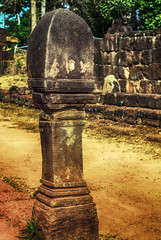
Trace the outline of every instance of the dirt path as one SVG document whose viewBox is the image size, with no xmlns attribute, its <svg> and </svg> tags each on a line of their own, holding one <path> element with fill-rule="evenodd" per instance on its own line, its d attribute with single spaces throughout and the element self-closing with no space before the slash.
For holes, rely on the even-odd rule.
<svg viewBox="0 0 161 240">
<path fill-rule="evenodd" d="M 91 193 L 97 206 L 100 229 L 100 233 L 116 235 L 131 240 L 157 240 L 161 239 L 161 151 L 159 144 L 144 141 L 139 138 L 128 138 L 126 142 L 124 137 L 118 137 L 112 136 L 107 138 L 94 135 L 89 132 L 84 131 L 83 138 L 84 170 L 84 178 L 91 190 Z M 10 122 L 6 122 L 1 115 L 0 120 L 0 173 L 9 176 L 14 176 L 23 177 L 27 184 L 31 187 L 38 187 L 41 176 L 41 154 L 39 134 L 35 133 L 31 133 L 15 128 Z M 95 125 L 95 131 L 99 132 L 99 125 L 97 130 Z M 0 240 L 2 239 L 0 231 Z"/>
</svg>

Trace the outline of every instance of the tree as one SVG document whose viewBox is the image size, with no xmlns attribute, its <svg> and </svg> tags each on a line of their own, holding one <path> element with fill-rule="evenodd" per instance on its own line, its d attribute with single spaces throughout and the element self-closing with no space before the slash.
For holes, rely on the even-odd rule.
<svg viewBox="0 0 161 240">
<path fill-rule="evenodd" d="M 132 30 L 143 29 L 155 29 L 161 27 L 161 0 L 98 0 L 59 0 L 55 1 L 51 0 L 45 1 L 47 0 L 0 0 L 0 10 L 7 14 L 11 17 L 15 16 L 15 14 L 20 14 L 20 20 L 23 18 L 20 13 L 27 8 L 31 10 L 31 14 L 28 15 L 28 18 L 32 20 L 27 22 L 32 25 L 31 29 L 33 30 L 36 25 L 37 21 L 44 15 L 46 11 L 52 11 L 53 9 L 69 7 L 71 11 L 72 11 L 82 17 L 87 22 L 90 27 L 92 31 L 94 36 L 98 37 L 102 37 L 107 31 L 107 30 L 111 25 L 112 21 L 116 19 L 120 19 L 123 24 L 129 24 Z M 28 25 L 28 29 L 30 28 Z M 26 26 L 23 27 L 26 28 Z"/>
<path fill-rule="evenodd" d="M 46 0 L 41 0 L 41 18 L 44 14 L 45 16 L 46 10 Z"/>
<path fill-rule="evenodd" d="M 29 6 L 29 2 L 26 0 L 0 0 L 0 11 L 4 12 L 5 13 L 10 15 L 10 17 L 16 16 L 15 15 L 15 14 L 19 14 L 22 10 L 24 8 L 30 7 Z"/>
<path fill-rule="evenodd" d="M 5 13 L 3 11 L 3 28 L 5 28 L 5 20 L 6 22 L 5 17 Z"/>
<path fill-rule="evenodd" d="M 140 1 L 139 12 L 141 20 L 141 29 L 156 29 L 161 27 L 161 0 L 148 0 L 144 1 L 142 0 Z"/>
<path fill-rule="evenodd" d="M 21 43 L 21 45 L 26 45 L 28 42 L 31 30 L 31 24 L 30 15 L 30 11 L 28 10 L 23 13 L 20 18 L 21 19 L 20 24 L 17 24 L 17 19 L 15 18 L 8 20 L 10 19 L 6 19 L 6 25 L 8 25 L 7 30 L 7 35 L 10 36 L 14 36 L 20 39 Z"/>
<path fill-rule="evenodd" d="M 37 23 L 36 8 L 36 0 L 31 0 L 31 33 L 33 31 Z"/>
</svg>

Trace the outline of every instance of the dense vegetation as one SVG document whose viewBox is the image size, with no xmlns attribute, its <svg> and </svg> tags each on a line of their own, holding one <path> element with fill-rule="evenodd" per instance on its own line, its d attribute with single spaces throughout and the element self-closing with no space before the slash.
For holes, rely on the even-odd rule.
<svg viewBox="0 0 161 240">
<path fill-rule="evenodd" d="M 33 16 L 30 10 L 35 2 L 35 8 L 36 22 L 40 19 L 42 15 L 42 5 L 45 4 L 45 11 L 50 11 L 60 7 L 69 9 L 84 18 L 91 28 L 93 32 L 94 36 L 101 37 L 106 33 L 111 24 L 114 19 L 120 19 L 124 25 L 128 25 L 130 30 L 144 29 L 156 29 L 161 27 L 161 0 L 95 0 L 56 0 L 58 1 L 46 0 L 0 0 L 0 10 L 6 14 L 6 23 L 8 31 L 8 35 L 12 35 L 17 37 L 21 40 L 21 44 L 27 44 L 31 30 L 31 24 Z M 12 16 L 18 16 L 19 20 L 17 24 L 17 18 Z"/>
</svg>

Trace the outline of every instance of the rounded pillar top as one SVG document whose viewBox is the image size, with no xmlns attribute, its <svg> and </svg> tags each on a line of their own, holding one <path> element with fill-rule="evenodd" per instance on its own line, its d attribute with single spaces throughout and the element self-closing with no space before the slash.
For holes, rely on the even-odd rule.
<svg viewBox="0 0 161 240">
<path fill-rule="evenodd" d="M 87 82 L 93 78 L 93 36 L 91 31 L 89 27 L 85 21 L 77 15 L 70 11 L 62 9 L 58 9 L 47 13 L 39 22 L 32 33 L 29 42 L 27 62 L 28 69 L 29 83 L 30 87 L 34 90 L 54 92 L 62 92 L 62 84 L 59 90 L 52 82 L 59 82 L 66 79 L 66 80 L 73 79 L 78 80 L 78 82 L 82 82 L 81 79 L 85 82 Z M 39 82 L 39 89 L 36 88 L 38 80 Z M 84 87 L 88 89 L 88 84 Z M 72 92 L 72 87 L 68 86 Z"/>
<path fill-rule="evenodd" d="M 46 13 L 44 16 L 39 22 L 30 36 L 27 59 L 28 75 L 29 77 L 28 82 L 29 86 L 33 91 L 33 102 L 35 106 L 47 111 L 51 111 L 70 107 L 79 108 L 92 101 L 93 101 L 93 97 L 92 93 L 94 88 L 93 69 L 94 63 L 94 51 L 93 36 L 89 27 L 85 21 L 77 15 L 67 10 L 62 9 L 59 9 Z"/>
</svg>

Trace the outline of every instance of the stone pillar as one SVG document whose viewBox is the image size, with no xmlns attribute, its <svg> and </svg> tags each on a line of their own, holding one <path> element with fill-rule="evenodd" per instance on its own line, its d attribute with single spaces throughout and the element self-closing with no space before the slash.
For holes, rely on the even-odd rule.
<svg viewBox="0 0 161 240">
<path fill-rule="evenodd" d="M 40 115 L 40 120 L 39 125 L 40 129 L 42 152 L 42 176 L 41 183 L 33 210 L 33 216 L 39 226 L 42 239 L 47 240 L 76 240 L 81 237 L 87 240 L 94 240 L 98 239 L 98 221 L 95 205 L 83 177 L 82 140 L 82 133 L 85 122 L 85 114 L 82 109 L 85 104 L 93 102 L 93 91 L 94 87 L 93 72 L 93 37 L 91 31 L 86 23 L 80 17 L 69 11 L 60 9 L 48 13 L 42 18 L 34 30 L 30 38 L 27 61 L 29 78 L 28 82 L 30 87 L 33 91 L 33 101 L 36 107 L 43 109 L 44 113 Z"/>
</svg>

